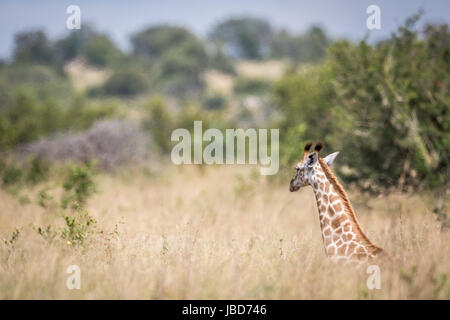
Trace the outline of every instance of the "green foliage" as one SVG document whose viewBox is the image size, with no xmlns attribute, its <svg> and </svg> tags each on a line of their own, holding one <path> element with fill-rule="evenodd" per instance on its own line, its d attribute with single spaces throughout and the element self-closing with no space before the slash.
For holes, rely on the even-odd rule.
<svg viewBox="0 0 450 320">
<path fill-rule="evenodd" d="M 51 42 L 43 31 L 37 30 L 38 31 L 23 32 L 15 35 L 15 39 L 14 60 L 19 63 L 52 64 L 56 62 L 55 57 Z"/>
<path fill-rule="evenodd" d="M 0 107 L 0 150 L 4 150 L 12 148 L 20 144 L 26 143 L 49 135 L 58 131 L 74 129 L 77 130 L 85 129 L 91 126 L 94 121 L 107 118 L 114 114 L 116 110 L 114 106 L 110 104 L 100 104 L 88 103 L 83 96 L 71 96 L 68 102 L 51 93 L 32 86 L 23 84 L 21 88 L 16 88 L 6 84 L 5 91 L 11 89 L 8 96 L 4 98 L 4 103 Z M 2 86 L 0 72 L 0 92 Z M 40 82 L 37 78 L 35 82 Z M 53 89 L 57 90 L 57 86 Z"/>
<path fill-rule="evenodd" d="M 172 131 L 175 127 L 174 120 L 167 109 L 166 103 L 162 97 L 154 97 L 144 106 L 145 112 L 148 114 L 143 122 L 143 127 L 147 130 L 152 134 L 152 138 L 161 150 L 163 152 L 169 152 L 170 148 L 171 148 L 170 135 Z"/>
<path fill-rule="evenodd" d="M 196 92 L 203 89 L 204 84 L 202 80 L 201 75 L 208 65 L 208 59 L 203 43 L 193 34 L 184 28 L 161 25 L 148 28 L 134 35 L 131 40 L 133 47 L 133 51 L 136 56 L 144 59 L 149 62 L 145 65 L 149 68 L 148 73 L 152 75 L 154 85 L 156 89 L 165 92 L 178 96 L 182 96 L 192 92 Z"/>
<path fill-rule="evenodd" d="M 60 239 L 65 241 L 67 245 L 74 245 L 72 246 L 84 245 L 89 237 L 102 232 L 97 229 L 97 222 L 88 212 L 85 208 L 89 197 L 95 193 L 96 189 L 93 177 L 95 173 L 93 167 L 94 164 L 91 162 L 85 165 L 72 165 L 68 174 L 63 184 L 64 191 L 59 204 L 55 201 L 53 196 L 49 194 L 48 190 L 44 189 L 39 192 L 38 199 L 39 205 L 51 211 L 58 210 L 63 210 L 60 214 L 64 220 L 65 224 L 63 228 L 55 228 L 49 225 L 45 228 L 41 227 L 33 226 L 34 230 L 47 241 L 51 243 L 56 239 Z"/>
<path fill-rule="evenodd" d="M 341 150 L 339 131 L 347 125 L 343 119 L 344 115 L 341 108 L 334 105 L 334 93 L 332 85 L 332 76 L 330 68 L 326 65 L 309 68 L 300 73 L 289 72 L 280 81 L 275 84 L 274 91 L 277 106 L 283 117 L 279 124 L 280 130 L 280 158 L 281 178 L 285 179 L 292 174 L 293 167 L 298 161 L 303 151 L 304 144 L 308 141 L 324 141 L 326 148 L 324 154 L 328 150 Z"/>
<path fill-rule="evenodd" d="M 198 53 L 203 50 L 201 47 L 195 46 L 190 46 L 191 44 L 195 44 L 199 41 L 195 35 L 194 35 L 185 28 L 165 25 L 157 25 L 144 30 L 132 36 L 131 40 L 134 52 L 136 55 L 145 56 L 152 60 L 161 58 L 170 51 L 182 47 L 186 48 L 189 46 L 192 53 Z"/>
<path fill-rule="evenodd" d="M 224 53 L 222 45 L 218 44 L 216 44 L 213 48 L 213 53 L 212 51 L 209 55 L 209 62 L 208 64 L 210 69 L 216 69 L 221 71 L 232 75 L 236 74 L 236 71 L 233 63 L 231 59 Z"/>
<path fill-rule="evenodd" d="M 274 28 L 266 20 L 247 17 L 241 18 L 232 18 L 224 21 L 215 26 L 209 35 L 209 39 L 217 45 L 220 49 L 219 54 L 223 52 L 227 56 L 234 58 L 255 59 L 275 58 L 279 59 L 287 58 L 297 62 L 315 62 L 325 58 L 327 48 L 331 42 L 323 29 L 318 26 L 313 26 L 307 30 L 304 34 L 293 34 L 285 30 L 278 30 Z"/>
<path fill-rule="evenodd" d="M 261 59 L 268 56 L 270 52 L 270 43 L 272 35 L 272 28 L 267 21 L 260 19 L 248 17 L 241 18 L 233 18 L 225 20 L 214 27 L 209 36 L 212 41 L 221 44 L 228 55 L 234 58 Z"/>
<path fill-rule="evenodd" d="M 62 125 L 64 129 L 73 129 L 79 131 L 90 128 L 96 121 L 110 118 L 118 114 L 118 108 L 115 103 L 107 101 L 102 101 L 97 103 L 87 100 L 85 96 L 77 94 L 71 102 L 63 116 Z"/>
<path fill-rule="evenodd" d="M 85 247 L 98 236 L 106 236 L 106 240 L 109 241 L 114 237 L 119 238 L 119 224 L 123 224 L 122 220 L 115 224 L 113 231 L 106 233 L 102 230 L 98 228 L 98 222 L 85 210 L 78 210 L 68 214 L 63 214 L 62 218 L 64 219 L 64 226 L 60 228 L 54 228 L 50 223 L 46 228 L 33 225 L 33 229 L 44 239 L 48 242 L 52 243 L 58 240 L 63 240 L 67 246 L 75 248 L 80 246 Z"/>
<path fill-rule="evenodd" d="M 33 229 L 45 240 L 50 243 L 60 239 L 65 241 L 68 246 L 84 246 L 90 237 L 103 232 L 97 229 L 97 221 L 84 210 L 78 210 L 68 214 L 63 214 L 63 218 L 65 223 L 64 227 L 60 228 L 54 228 L 50 223 L 46 228 L 33 225 Z M 117 232 L 117 227 L 114 231 Z"/>
<path fill-rule="evenodd" d="M 206 96 L 204 99 L 203 105 L 205 109 L 210 110 L 220 110 L 226 107 L 227 101 L 226 97 L 224 95 L 217 93 L 213 94 L 211 94 Z"/>
<path fill-rule="evenodd" d="M 29 170 L 27 174 L 27 181 L 28 181 L 34 184 L 47 180 L 49 174 L 50 168 L 50 164 L 44 159 L 42 157 L 36 156 L 37 157 L 33 157 L 31 161 Z"/>
<path fill-rule="evenodd" d="M 272 43 L 271 56 L 275 58 L 289 58 L 296 62 L 315 62 L 325 58 L 327 48 L 331 42 L 325 33 L 323 29 L 317 26 L 313 26 L 304 34 L 294 35 L 284 30 L 273 36 Z"/>
<path fill-rule="evenodd" d="M 84 25 L 81 29 L 72 31 L 66 36 L 60 39 L 53 45 L 53 49 L 58 59 L 62 64 L 76 58 L 83 58 L 90 65 L 101 68 L 113 66 L 123 58 L 123 54 L 115 45 L 108 35 L 103 33 L 98 32 L 92 27 L 88 25 Z"/>
<path fill-rule="evenodd" d="M 58 233 L 55 229 L 54 231 L 52 227 L 49 223 L 46 228 L 40 227 L 33 225 L 33 229 L 43 238 L 47 241 L 50 242 L 52 242 L 58 235 Z"/>
<path fill-rule="evenodd" d="M 180 111 L 175 118 L 175 128 L 185 128 L 193 132 L 194 121 L 202 120 L 202 126 L 203 130 L 207 130 L 211 125 L 211 114 L 203 110 L 197 103 L 193 102 L 187 102 Z M 216 128 L 220 128 L 219 122 L 217 124 Z"/>
<path fill-rule="evenodd" d="M 418 16 L 407 21 L 391 39 L 373 47 L 363 41 L 357 45 L 346 42 L 338 42 L 330 47 L 328 60 L 320 66 L 305 67 L 302 72 L 289 72 L 276 84 L 275 93 L 279 108 L 284 117 L 280 124 L 281 158 L 288 159 L 291 166 L 295 163 L 294 154 L 300 157 L 305 140 L 325 141 L 325 153 L 340 150 L 338 173 L 348 182 L 353 183 L 363 190 L 377 192 L 393 187 L 403 190 L 422 187 L 441 188 L 448 185 L 450 140 L 449 91 L 450 84 L 449 71 L 450 34 L 447 26 L 427 26 L 422 34 L 413 28 Z M 294 144 L 298 150 L 292 150 Z"/>
<path fill-rule="evenodd" d="M 128 97 L 134 96 L 144 92 L 149 89 L 149 85 L 148 81 L 141 71 L 137 70 L 133 68 L 123 68 L 114 72 L 114 73 L 106 82 L 103 86 L 97 89 L 94 89 L 93 94 L 99 94 Z"/>
<path fill-rule="evenodd" d="M 416 188 L 424 186 L 438 188 L 448 185 L 449 178 L 450 122 L 450 99 L 448 94 L 450 90 L 450 34 L 447 25 L 437 26 L 427 26 L 422 33 L 413 28 L 419 16 L 415 16 L 407 21 L 392 38 L 376 47 L 372 47 L 363 42 L 356 46 L 348 43 L 339 43 L 332 47 L 330 51 L 332 65 L 337 79 L 336 86 L 339 102 L 344 108 L 346 115 L 353 124 L 352 133 L 344 141 L 353 165 L 359 171 L 345 177 L 350 181 L 354 181 L 363 187 L 368 180 L 377 185 L 394 186 L 403 189 L 409 186 Z"/>
<path fill-rule="evenodd" d="M 0 164 L 0 173 L 3 185 L 6 186 L 17 185 L 27 183 L 35 184 L 44 181 L 46 181 L 49 175 L 49 164 L 45 160 L 38 156 L 32 158 L 27 161 L 18 162 L 11 159 L 2 158 Z"/>
<path fill-rule="evenodd" d="M 178 128 L 184 128 L 192 132 L 193 130 L 194 121 L 202 120 L 202 127 L 204 131 L 212 127 L 220 129 L 228 128 L 234 125 L 230 123 L 227 123 L 223 120 L 217 118 L 217 110 L 204 110 L 197 102 L 186 102 L 178 112 L 174 114 L 170 112 L 164 98 L 160 96 L 156 96 L 143 106 L 146 114 L 142 122 L 143 127 L 150 132 L 153 140 L 162 153 L 169 153 L 174 144 L 171 140 L 172 131 Z"/>
<path fill-rule="evenodd" d="M 1 171 L 2 177 L 2 182 L 4 186 L 13 185 L 19 183 L 21 178 L 22 178 L 23 174 L 22 170 L 16 165 L 14 163 L 10 163 L 8 164 L 4 164 L 4 165 Z"/>
<path fill-rule="evenodd" d="M 71 244 L 75 245 L 84 244 L 85 239 L 96 232 L 97 225 L 97 221 L 90 216 L 87 211 L 75 211 L 74 214 L 64 216 L 64 218 L 66 225 L 60 232 L 61 237 L 66 240 Z"/>
<path fill-rule="evenodd" d="M 38 203 L 41 207 L 46 208 L 47 208 L 51 207 L 54 202 L 54 198 L 47 192 L 48 191 L 44 189 L 38 192 Z"/>
<path fill-rule="evenodd" d="M 77 209 L 84 208 L 88 198 L 96 191 L 95 185 L 93 179 L 95 172 L 93 168 L 94 163 L 90 162 L 85 165 L 81 166 L 77 165 L 73 165 L 70 170 L 70 173 L 66 179 L 63 185 L 64 191 L 61 202 L 61 206 L 65 209 L 69 207 L 73 209 Z"/>
<path fill-rule="evenodd" d="M 86 59 L 89 64 L 94 66 L 101 67 L 111 66 L 120 59 L 122 55 L 120 51 L 113 43 L 107 35 L 101 34 L 97 34 L 91 37 L 90 37 L 82 51 L 82 54 Z"/>
<path fill-rule="evenodd" d="M 271 89 L 271 83 L 267 81 L 260 79 L 246 78 L 240 77 L 238 78 L 237 78 L 234 84 L 234 90 L 235 94 L 244 94 L 242 95 L 251 94 L 259 94 L 270 93 Z"/>
<path fill-rule="evenodd" d="M 21 230 L 17 228 L 11 233 L 11 234 L 9 238 L 5 239 L 3 239 L 4 244 L 8 246 L 13 246 L 17 241 L 19 237 Z"/>
<path fill-rule="evenodd" d="M 8 104 L 13 103 L 19 93 L 24 92 L 34 96 L 39 99 L 48 101 L 49 100 L 57 101 L 63 104 L 69 98 L 71 98 L 73 93 L 69 79 L 63 76 L 50 67 L 41 65 L 8 65 L 0 70 L 0 111 Z"/>
<path fill-rule="evenodd" d="M 82 28 L 77 30 L 73 30 L 66 36 L 56 41 L 54 45 L 54 49 L 59 60 L 65 63 L 76 58 L 81 55 L 88 42 L 95 34 L 95 30 L 89 25 L 83 24 Z"/>
<path fill-rule="evenodd" d="M 46 128 L 42 125 L 48 120 L 42 115 L 49 113 L 48 110 L 53 108 L 52 104 L 43 104 L 39 101 L 31 94 L 25 91 L 18 93 L 13 102 L 4 106 L 1 110 L 0 117 L 0 147 L 5 148 L 11 147 L 21 143 L 27 142 L 37 138 L 41 137 Z"/>
</svg>

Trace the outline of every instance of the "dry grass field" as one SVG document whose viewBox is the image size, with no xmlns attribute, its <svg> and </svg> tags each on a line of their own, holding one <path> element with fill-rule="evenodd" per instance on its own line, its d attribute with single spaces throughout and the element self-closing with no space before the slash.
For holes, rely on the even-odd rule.
<svg viewBox="0 0 450 320">
<path fill-rule="evenodd" d="M 0 243 L 0 299 L 271 299 L 450 299 L 450 235 L 435 219 L 426 196 L 397 194 L 373 199 L 350 192 L 350 196 L 363 229 L 374 242 L 387 250 L 392 257 L 392 262 L 381 265 L 382 288 L 378 290 L 368 290 L 366 284 L 366 271 L 332 265 L 325 257 L 320 231 L 317 210 L 312 191 L 307 187 L 294 194 L 288 191 L 288 181 L 283 185 L 274 184 L 252 168 L 235 166 L 209 167 L 188 166 L 180 167 L 170 166 L 156 175 L 146 175 L 136 170 L 110 175 L 102 174 L 97 177 L 98 191 L 88 202 L 88 212 L 97 220 L 99 232 L 87 239 L 83 246 L 75 246 L 63 241 L 46 242 L 31 226 L 61 225 L 65 222 L 58 214 L 38 206 L 34 200 L 38 187 L 25 190 L 32 202 L 24 205 L 8 191 L 0 190 L 0 238 L 9 239 L 13 230 L 19 227 L 20 233 L 14 244 Z M 81 268 L 81 290 L 67 290 L 67 267 L 74 264 Z M 109 234 L 117 225 L 118 234 Z"/>
</svg>

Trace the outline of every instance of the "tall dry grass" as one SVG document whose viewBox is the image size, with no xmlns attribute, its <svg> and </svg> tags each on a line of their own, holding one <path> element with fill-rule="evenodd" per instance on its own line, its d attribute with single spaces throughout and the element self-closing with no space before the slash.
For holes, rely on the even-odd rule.
<svg viewBox="0 0 450 320">
<path fill-rule="evenodd" d="M 13 245 L 0 244 L 0 299 L 106 299 L 334 299 L 450 299 L 449 269 L 450 265 L 449 232 L 441 229 L 434 217 L 426 197 L 418 195 L 394 195 L 376 199 L 349 193 L 362 227 L 371 239 L 390 253 L 393 262 L 381 265 L 382 289 L 369 291 L 366 285 L 367 275 L 365 270 L 356 270 L 331 264 L 325 256 L 320 231 L 317 211 L 312 191 L 306 187 L 295 194 L 288 191 L 288 185 L 274 185 L 251 168 L 239 167 L 186 167 L 172 167 L 157 176 L 150 177 L 137 172 L 98 176 L 99 192 L 89 202 L 89 210 L 106 234 L 123 218 L 118 237 L 98 236 L 88 241 L 85 247 L 74 247 L 62 241 L 49 244 L 32 229 L 29 225 L 61 224 L 62 218 L 34 204 L 21 205 L 18 199 L 5 191 L 0 191 L 0 237 L 8 238 L 15 227 L 22 227 L 19 237 Z M 67 266 L 77 264 L 81 269 L 81 290 L 66 289 Z M 35 189 L 26 190 L 33 199 Z"/>
</svg>

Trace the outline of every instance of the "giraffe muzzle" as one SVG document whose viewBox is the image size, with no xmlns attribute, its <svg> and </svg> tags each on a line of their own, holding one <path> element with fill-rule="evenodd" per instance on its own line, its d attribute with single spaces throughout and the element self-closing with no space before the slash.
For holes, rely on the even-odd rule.
<svg viewBox="0 0 450 320">
<path fill-rule="evenodd" d="M 295 186 L 294 183 L 295 179 L 292 179 L 290 183 L 290 187 L 289 188 L 290 192 L 294 192 L 299 190 L 300 188 L 300 186 Z"/>
</svg>

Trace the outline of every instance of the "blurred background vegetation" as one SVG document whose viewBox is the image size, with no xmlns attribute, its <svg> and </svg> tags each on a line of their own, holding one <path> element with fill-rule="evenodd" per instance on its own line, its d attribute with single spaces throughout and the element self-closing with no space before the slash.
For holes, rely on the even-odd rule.
<svg viewBox="0 0 450 320">
<path fill-rule="evenodd" d="M 233 17 L 220 21 L 202 38 L 184 27 L 165 24 L 151 26 L 131 35 L 131 52 L 124 52 L 105 34 L 86 24 L 59 39 L 50 39 L 43 30 L 33 30 L 16 34 L 13 59 L 0 62 L 0 129 L 1 171 L 3 184 L 13 184 L 22 176 L 36 182 L 45 170 L 40 161 L 54 162 L 68 159 L 87 163 L 95 158 L 104 169 L 113 169 L 120 164 L 143 161 L 149 157 L 167 157 L 171 149 L 170 134 L 175 127 L 192 128 L 194 120 L 203 120 L 203 127 L 230 128 L 239 127 L 280 128 L 281 169 L 277 180 L 286 184 L 306 140 L 324 141 L 326 152 L 341 151 L 337 173 L 348 184 L 363 191 L 379 193 L 395 189 L 403 192 L 431 190 L 440 198 L 444 197 L 449 185 L 450 115 L 450 34 L 447 24 L 428 25 L 419 29 L 416 22 L 421 18 L 418 13 L 406 21 L 390 38 L 375 44 L 332 39 L 320 26 L 312 26 L 305 33 L 299 34 L 276 28 L 267 20 L 251 17 Z M 21 162 L 30 173 L 20 175 L 18 167 Z"/>
</svg>

